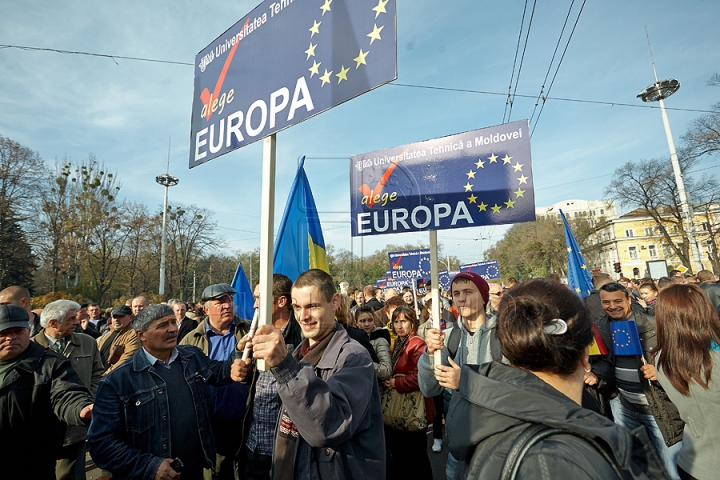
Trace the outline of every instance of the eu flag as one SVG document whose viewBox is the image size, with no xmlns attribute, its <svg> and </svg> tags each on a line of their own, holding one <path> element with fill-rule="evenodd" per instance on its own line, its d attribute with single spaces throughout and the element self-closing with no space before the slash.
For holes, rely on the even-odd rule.
<svg viewBox="0 0 720 480">
<path fill-rule="evenodd" d="M 318 214 L 312 193 L 304 169 L 304 163 L 305 157 L 302 157 L 296 176 L 290 191 L 284 213 L 278 230 L 274 248 L 274 272 L 284 274 L 294 281 L 304 271 L 315 268 L 329 272 L 324 240 Z"/>
<path fill-rule="evenodd" d="M 617 356 L 642 356 L 643 352 L 635 320 L 629 320 L 627 321 L 614 321 L 610 322 L 612 341 L 613 354 Z"/>
<path fill-rule="evenodd" d="M 245 319 L 252 319 L 254 312 L 254 301 L 252 288 L 248 281 L 241 263 L 239 262 L 234 275 L 231 285 L 236 291 L 234 298 L 234 302 L 235 314 L 239 317 Z"/>
<path fill-rule="evenodd" d="M 560 214 L 562 218 L 564 225 L 566 244 L 568 255 L 568 285 L 582 298 L 588 297 L 593 289 L 591 276 L 589 272 L 584 258 L 580 252 L 580 250 L 568 223 L 561 209 Z"/>
</svg>

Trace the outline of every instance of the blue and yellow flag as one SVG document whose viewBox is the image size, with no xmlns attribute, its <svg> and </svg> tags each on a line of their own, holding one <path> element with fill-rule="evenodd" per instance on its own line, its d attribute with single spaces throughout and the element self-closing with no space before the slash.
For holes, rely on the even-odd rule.
<svg viewBox="0 0 720 480">
<path fill-rule="evenodd" d="M 294 281 L 301 273 L 309 269 L 316 268 L 329 272 L 324 240 L 318 214 L 312 193 L 304 169 L 304 163 L 305 157 L 302 157 L 296 176 L 290 191 L 284 213 L 278 230 L 274 248 L 273 269 L 275 273 L 282 273 Z"/>
<path fill-rule="evenodd" d="M 253 290 L 248 281 L 241 263 L 239 262 L 231 284 L 231 285 L 236 291 L 234 298 L 234 304 L 235 314 L 242 319 L 252 319 L 254 314 L 254 303 Z"/>
<path fill-rule="evenodd" d="M 580 252 L 580 250 L 562 210 L 560 212 L 564 225 L 566 244 L 568 255 L 568 285 L 582 298 L 588 297 L 593 289 L 592 279 L 588 268 L 584 258 Z"/>
</svg>

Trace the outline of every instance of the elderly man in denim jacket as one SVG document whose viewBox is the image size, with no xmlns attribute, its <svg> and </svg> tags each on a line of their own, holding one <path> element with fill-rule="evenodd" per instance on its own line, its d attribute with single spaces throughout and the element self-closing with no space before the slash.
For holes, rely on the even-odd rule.
<svg viewBox="0 0 720 480">
<path fill-rule="evenodd" d="M 235 354 L 226 362 L 211 361 L 196 346 L 176 346 L 178 329 L 172 308 L 166 305 L 150 305 L 141 311 L 132 324 L 143 347 L 131 359 L 105 377 L 100 383 L 96 398 L 96 415 L 88 434 L 89 446 L 92 458 L 98 466 L 112 472 L 114 479 L 178 479 L 181 471 L 183 480 L 202 479 L 204 469 L 214 470 L 215 447 L 212 434 L 209 385 L 220 385 L 243 380 L 249 368 L 249 361 L 243 363 Z"/>
</svg>

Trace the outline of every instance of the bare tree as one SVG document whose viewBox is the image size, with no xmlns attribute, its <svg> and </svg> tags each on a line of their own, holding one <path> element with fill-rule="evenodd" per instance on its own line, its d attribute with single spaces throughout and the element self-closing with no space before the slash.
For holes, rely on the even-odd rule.
<svg viewBox="0 0 720 480">
<path fill-rule="evenodd" d="M 628 162 L 614 172 L 613 177 L 604 194 L 619 201 L 624 207 L 641 208 L 656 222 L 656 226 L 665 243 L 681 261 L 685 265 L 691 266 L 690 255 L 690 247 L 687 237 L 687 230 L 679 200 L 678 191 L 670 161 L 666 159 L 653 159 Z M 718 187 L 718 181 L 711 177 L 704 177 L 698 182 L 687 176 L 684 183 L 689 196 L 694 204 L 704 204 L 711 200 Z M 680 159 L 680 164 L 683 171 L 690 171 L 697 162 L 697 157 L 685 157 Z M 672 236 L 676 231 L 684 240 L 679 244 L 673 241 Z"/>
<path fill-rule="evenodd" d="M 188 289 L 191 285 L 192 267 L 202 256 L 209 255 L 216 251 L 219 240 L 215 231 L 217 225 L 212 220 L 212 215 L 208 210 L 192 205 L 185 207 L 181 205 L 176 207 L 168 206 L 167 231 L 167 258 L 166 267 L 169 267 L 167 276 L 169 287 L 168 291 L 182 299 L 186 298 Z"/>
<path fill-rule="evenodd" d="M 32 276 L 34 269 L 34 256 L 30 249 L 29 238 L 25 235 L 23 226 L 27 227 L 32 225 L 33 211 L 37 206 L 46 172 L 43 161 L 38 154 L 10 139 L 0 136 L 0 250 L 2 257 L 0 277 L 0 283 L 21 281 L 27 288 L 32 288 Z"/>
</svg>

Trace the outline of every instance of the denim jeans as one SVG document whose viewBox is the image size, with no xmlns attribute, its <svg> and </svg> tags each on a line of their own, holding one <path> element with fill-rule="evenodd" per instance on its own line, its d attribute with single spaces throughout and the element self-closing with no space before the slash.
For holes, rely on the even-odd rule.
<svg viewBox="0 0 720 480">
<path fill-rule="evenodd" d="M 455 480 L 457 469 L 457 460 L 453 457 L 451 453 L 448 453 L 446 467 L 446 480 Z"/>
<path fill-rule="evenodd" d="M 681 441 L 670 447 L 667 446 L 661 432 L 653 415 L 636 412 L 631 410 L 623 405 L 618 396 L 610 401 L 611 408 L 616 424 L 620 425 L 632 431 L 639 426 L 645 426 L 651 441 L 662 463 L 672 479 L 677 480 L 681 480 L 677 468 L 677 456 L 681 449 L 682 445 Z"/>
</svg>

